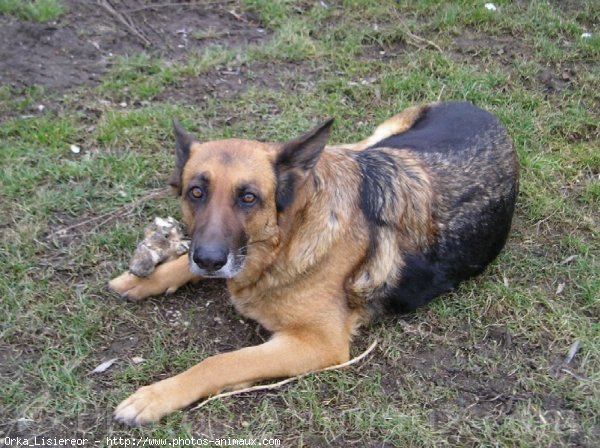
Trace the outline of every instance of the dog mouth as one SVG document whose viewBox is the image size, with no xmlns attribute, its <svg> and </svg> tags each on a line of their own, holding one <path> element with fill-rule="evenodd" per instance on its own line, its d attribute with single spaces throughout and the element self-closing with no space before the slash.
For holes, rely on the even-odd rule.
<svg viewBox="0 0 600 448">
<path fill-rule="evenodd" d="M 207 278 L 221 278 L 228 279 L 233 278 L 241 272 L 245 263 L 246 255 L 242 253 L 237 254 L 230 252 L 228 254 L 226 263 L 221 267 L 217 269 L 209 269 L 200 267 L 193 259 L 190 251 L 189 264 L 189 269 L 192 274 Z"/>
</svg>

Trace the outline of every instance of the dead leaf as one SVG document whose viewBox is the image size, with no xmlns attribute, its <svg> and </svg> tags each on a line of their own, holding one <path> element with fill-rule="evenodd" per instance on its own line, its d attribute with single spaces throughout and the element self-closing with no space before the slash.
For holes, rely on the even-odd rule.
<svg viewBox="0 0 600 448">
<path fill-rule="evenodd" d="M 572 255 L 564 259 L 561 263 L 562 264 L 567 264 L 571 262 L 576 258 L 577 258 L 577 255 Z"/>
<path fill-rule="evenodd" d="M 141 357 L 137 356 L 133 357 L 132 356 L 131 361 L 135 364 L 139 364 L 145 361 L 145 359 Z"/>
<path fill-rule="evenodd" d="M 93 373 L 102 373 L 104 372 L 112 366 L 119 358 L 114 358 L 109 360 L 105 361 L 96 367 L 92 372 Z"/>
</svg>

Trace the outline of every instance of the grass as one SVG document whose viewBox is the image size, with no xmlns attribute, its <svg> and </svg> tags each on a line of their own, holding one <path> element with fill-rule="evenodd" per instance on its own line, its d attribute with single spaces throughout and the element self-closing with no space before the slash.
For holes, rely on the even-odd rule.
<svg viewBox="0 0 600 448">
<path fill-rule="evenodd" d="M 0 436 L 83 435 L 100 440 L 107 436 L 279 438 L 285 446 L 593 446 L 600 433 L 600 303 L 599 252 L 600 160 L 598 153 L 600 93 L 598 11 L 591 2 L 497 2 L 498 12 L 485 11 L 482 2 L 372 2 L 356 0 L 324 2 L 246 0 L 236 11 L 250 13 L 268 30 L 267 37 L 242 48 L 224 47 L 218 40 L 234 30 L 210 29 L 191 37 L 212 42 L 201 54 L 173 63 L 158 55 L 140 54 L 120 58 L 98 86 L 53 93 L 40 86 L 18 91 L 7 85 L 0 87 L 0 226 L 1 300 L 0 347 Z M 260 342 L 266 336 L 230 308 L 220 285 L 181 289 L 176 295 L 136 304 L 122 303 L 106 291 L 105 281 L 124 269 L 144 225 L 154 216 L 178 215 L 176 200 L 167 197 L 134 202 L 165 183 L 172 165 L 171 116 L 176 116 L 201 139 L 237 136 L 279 141 L 292 138 L 328 116 L 336 117 L 332 141 L 353 141 L 367 136 L 376 123 L 417 102 L 466 99 L 496 113 L 512 135 L 521 163 L 521 190 L 512 235 L 503 253 L 485 274 L 412 315 L 377 323 L 360 334 L 352 351 L 357 354 L 377 338 L 379 346 L 372 359 L 348 370 L 308 376 L 280 390 L 217 401 L 200 410 L 177 413 L 148 428 L 123 428 L 110 420 L 111 409 L 136 388 L 180 371 L 211 354 Z M 196 88 L 194 82 L 213 79 L 222 67 L 239 69 L 246 83 L 229 96 Z M 0 2 L 0 11 L 30 20 L 22 11 L 50 2 Z M 97 364 L 114 356 L 121 359 L 102 376 L 89 373 Z M 569 365 L 561 365 L 576 339 L 581 346 Z M 35 104 L 56 105 L 30 115 Z M 78 155 L 69 150 L 72 143 L 82 147 Z M 133 356 L 142 356 L 146 362 L 133 364 Z M 69 228 L 66 238 L 56 232 Z"/>
<path fill-rule="evenodd" d="M 41 22 L 53 21 L 62 16 L 65 12 L 65 8 L 63 4 L 60 0 L 0 0 L 0 14 L 10 15 L 18 18 L 22 20 Z"/>
</svg>

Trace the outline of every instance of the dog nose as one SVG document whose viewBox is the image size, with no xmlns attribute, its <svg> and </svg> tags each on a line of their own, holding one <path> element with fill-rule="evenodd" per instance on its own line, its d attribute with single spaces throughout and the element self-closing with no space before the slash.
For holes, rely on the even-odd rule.
<svg viewBox="0 0 600 448">
<path fill-rule="evenodd" d="M 225 247 L 218 245 L 207 245 L 205 246 L 201 246 L 194 249 L 192 257 L 193 261 L 201 268 L 207 271 L 217 271 L 223 267 L 227 263 L 228 257 L 228 251 Z"/>
</svg>

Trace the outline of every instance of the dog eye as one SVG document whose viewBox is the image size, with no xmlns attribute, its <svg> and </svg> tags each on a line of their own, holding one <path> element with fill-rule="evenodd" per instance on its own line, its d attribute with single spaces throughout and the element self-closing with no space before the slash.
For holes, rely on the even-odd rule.
<svg viewBox="0 0 600 448">
<path fill-rule="evenodd" d="M 199 187 L 194 187 L 190 189 L 189 194 L 193 199 L 201 199 L 204 195 L 204 191 Z"/>
<path fill-rule="evenodd" d="M 244 204 L 249 205 L 251 205 L 256 202 L 257 198 L 255 194 L 247 192 L 242 195 L 241 200 Z"/>
</svg>

